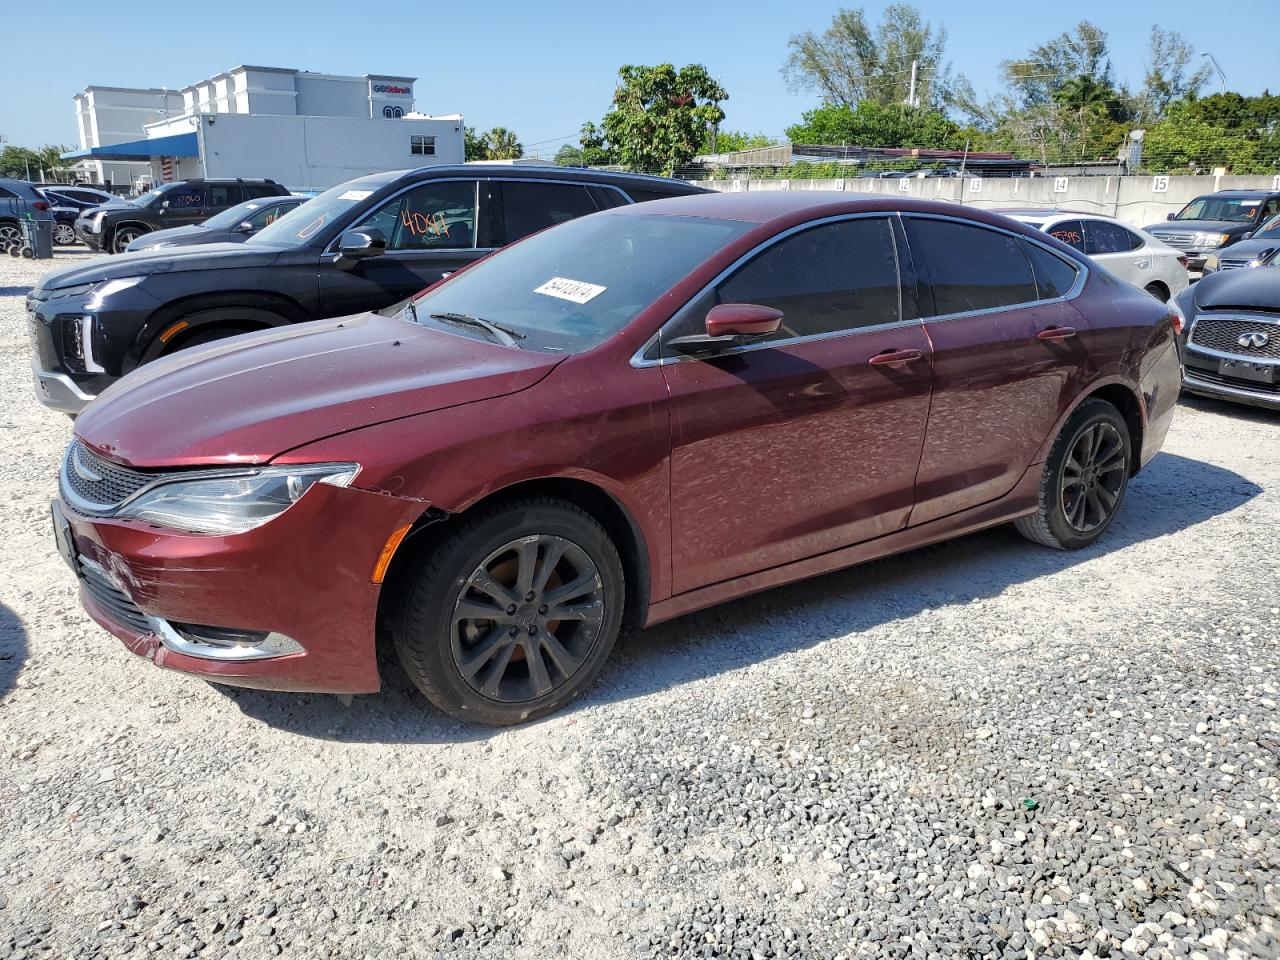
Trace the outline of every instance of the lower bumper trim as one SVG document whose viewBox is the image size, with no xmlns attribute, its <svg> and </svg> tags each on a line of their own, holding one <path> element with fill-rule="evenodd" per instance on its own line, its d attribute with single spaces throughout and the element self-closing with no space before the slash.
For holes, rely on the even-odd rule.
<svg viewBox="0 0 1280 960">
<path fill-rule="evenodd" d="M 46 407 L 69 414 L 78 414 L 95 396 L 84 391 L 66 374 L 44 370 L 33 364 L 33 373 L 37 397 Z"/>
<path fill-rule="evenodd" d="M 1274 409 L 1280 409 L 1280 393 L 1257 391 L 1214 383 L 1199 379 L 1189 369 L 1184 375 L 1184 389 L 1190 392 L 1211 396 L 1239 400 Z"/>
</svg>

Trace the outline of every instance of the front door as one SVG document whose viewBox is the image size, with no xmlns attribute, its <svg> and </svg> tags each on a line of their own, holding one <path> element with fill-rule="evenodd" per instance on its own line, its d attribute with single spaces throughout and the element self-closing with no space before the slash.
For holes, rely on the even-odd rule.
<svg viewBox="0 0 1280 960">
<path fill-rule="evenodd" d="M 894 230 L 886 217 L 837 220 L 802 230 L 772 244 L 682 311 L 663 334 L 666 339 L 701 330 L 707 310 L 719 303 L 757 303 L 783 311 L 782 329 L 769 340 L 696 360 L 668 352 L 663 368 L 670 390 L 672 437 L 671 482 L 673 584 L 681 592 L 830 551 L 900 529 L 907 521 L 928 411 L 931 379 L 929 345 L 911 298 L 904 307 Z M 899 360 L 880 362 L 890 353 Z"/>
<path fill-rule="evenodd" d="M 206 219 L 204 211 L 204 193 L 200 184 L 186 184 L 165 192 L 158 215 L 159 224 L 157 229 L 165 229 L 199 223 Z"/>
<path fill-rule="evenodd" d="M 1090 360 L 1088 323 L 1064 298 L 1073 292 L 1080 268 L 1046 248 L 1002 231 L 945 219 L 904 217 L 914 263 L 922 275 L 927 331 L 933 349 L 933 395 L 910 523 L 915 525 L 991 501 L 1009 492 L 1022 476 L 1060 416 L 1081 369 Z"/>
<path fill-rule="evenodd" d="M 393 197 L 349 230 L 380 232 L 387 242 L 384 254 L 356 261 L 344 261 L 335 254 L 336 243 L 322 256 L 319 267 L 320 317 L 332 317 L 382 308 L 407 298 L 490 251 L 478 242 L 477 192 L 476 180 L 439 180 L 422 182 Z"/>
</svg>

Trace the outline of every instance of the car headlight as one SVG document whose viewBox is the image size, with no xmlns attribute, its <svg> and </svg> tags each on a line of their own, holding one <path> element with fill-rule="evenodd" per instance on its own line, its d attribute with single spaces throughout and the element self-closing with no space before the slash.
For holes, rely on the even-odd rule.
<svg viewBox="0 0 1280 960">
<path fill-rule="evenodd" d="M 1219 233 L 1202 232 L 1194 234 L 1194 241 L 1196 245 L 1207 247 L 1219 247 L 1227 243 L 1230 238 L 1228 234 L 1224 233 Z"/>
<path fill-rule="evenodd" d="M 88 293 L 93 290 L 97 282 L 93 282 L 53 289 L 48 292 L 52 296 L 61 297 L 80 296 Z"/>
<path fill-rule="evenodd" d="M 359 465 L 351 463 L 251 468 L 203 472 L 197 476 L 168 481 L 147 489 L 116 512 L 118 517 L 138 519 L 195 533 L 216 534 L 238 534 L 262 525 L 284 512 L 317 482 L 346 488 L 359 472 Z"/>
<path fill-rule="evenodd" d="M 93 295 L 85 304 L 85 310 L 94 310 L 102 307 L 107 297 L 136 285 L 144 280 L 143 276 L 110 279 L 97 288 Z"/>
</svg>

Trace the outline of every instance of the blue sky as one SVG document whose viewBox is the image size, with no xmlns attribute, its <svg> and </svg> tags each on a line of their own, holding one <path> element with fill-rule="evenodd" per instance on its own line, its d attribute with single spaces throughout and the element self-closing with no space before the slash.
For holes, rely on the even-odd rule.
<svg viewBox="0 0 1280 960">
<path fill-rule="evenodd" d="M 464 114 L 469 125 L 485 128 L 499 124 L 514 128 L 526 147 L 549 153 L 575 138 L 582 121 L 599 120 L 608 105 L 618 66 L 625 63 L 703 62 L 729 91 L 725 128 L 780 136 L 818 97 L 789 92 L 779 72 L 790 33 L 826 27 L 840 3 L 799 0 L 782 4 L 727 0 L 623 2 L 564 0 L 446 4 L 413 0 L 379 4 L 317 0 L 226 0 L 209 8 L 161 11 L 153 5 L 108 12 L 101 5 L 72 0 L 57 13 L 53 47 L 42 47 L 38 22 L 15 32 L 23 41 L 5 44 L 7 82 L 0 86 L 0 133 L 16 144 L 76 143 L 72 96 L 88 85 L 181 87 L 242 63 L 351 74 L 382 73 L 416 76 L 416 105 L 425 112 Z M 1108 32 L 1116 77 L 1135 86 L 1141 81 L 1147 34 L 1153 22 L 1181 32 L 1198 50 L 1212 51 L 1226 73 L 1231 88 L 1250 95 L 1279 84 L 1268 40 L 1280 20 L 1278 0 L 1236 0 L 1214 17 L 1204 0 L 1169 0 L 1148 4 L 1100 0 L 1051 3 L 916 0 L 928 19 L 948 27 L 948 58 L 983 94 L 998 87 L 998 64 L 1087 18 Z M 31 4 L 13 5 L 3 19 L 11 24 L 31 18 Z M 877 21 L 883 3 L 866 3 L 863 8 Z M 1219 89 L 1216 76 L 1206 91 Z"/>
</svg>

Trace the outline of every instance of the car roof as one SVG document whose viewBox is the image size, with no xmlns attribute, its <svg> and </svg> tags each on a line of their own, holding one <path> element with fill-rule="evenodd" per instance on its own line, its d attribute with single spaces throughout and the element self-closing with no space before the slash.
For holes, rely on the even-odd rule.
<svg viewBox="0 0 1280 960">
<path fill-rule="evenodd" d="M 1271 190 L 1249 189 L 1226 189 L 1199 196 L 1215 196 L 1230 197 L 1253 198 L 1265 198 L 1276 195 L 1277 191 Z"/>
<path fill-rule="evenodd" d="M 1089 217 L 1095 217 L 1108 220 L 1115 219 L 1107 215 L 1084 211 L 1068 210 L 1056 208 L 991 208 L 993 212 L 1012 217 L 1033 217 L 1046 218 L 1062 216 Z"/>
<path fill-rule="evenodd" d="M 713 192 L 660 199 L 641 204 L 615 208 L 608 214 L 682 216 L 743 221 L 780 228 L 828 216 L 838 216 L 853 213 L 895 212 L 929 214 L 1007 229 L 1010 221 L 997 211 L 964 206 L 952 202 L 897 197 L 890 195 L 849 193 L 837 191 L 788 190 L 784 191 Z M 1038 239 L 1044 237 L 1039 231 L 1019 224 L 1021 231 Z"/>
<path fill-rule="evenodd" d="M 468 163 L 439 165 L 399 171 L 386 175 L 392 178 L 402 176 L 417 175 L 424 179 L 439 176 L 457 177 L 462 176 L 485 176 L 514 179 L 572 180 L 582 182 L 624 185 L 628 184 L 655 189 L 678 189 L 682 192 L 706 192 L 705 189 L 680 179 L 647 174 L 602 170 L 580 167 L 569 167 L 491 163 Z"/>
</svg>

